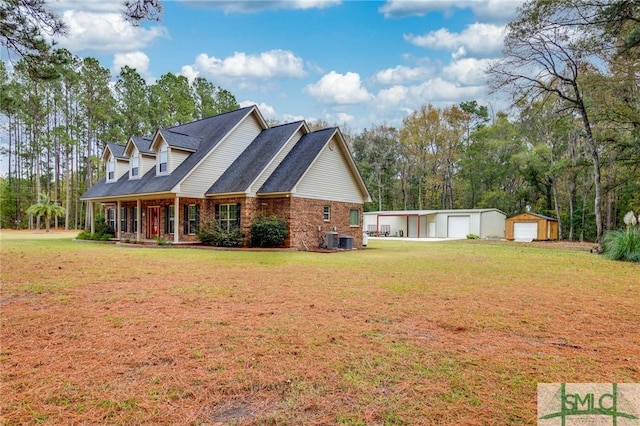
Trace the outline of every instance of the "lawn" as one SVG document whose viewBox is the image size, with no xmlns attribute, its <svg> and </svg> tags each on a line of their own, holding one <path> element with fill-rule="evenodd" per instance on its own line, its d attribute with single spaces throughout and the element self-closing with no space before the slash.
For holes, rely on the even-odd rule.
<svg viewBox="0 0 640 426">
<path fill-rule="evenodd" d="M 460 241 L 429 243 L 373 240 L 367 249 L 336 253 L 233 251 L 128 247 L 72 241 L 73 234 L 61 232 L 42 233 L 1 231 L 1 275 L 0 424 L 178 424 L 193 425 L 296 424 L 390 425 L 399 424 L 535 424 L 537 382 L 640 382 L 640 267 L 636 264 L 610 261 L 584 250 L 567 249 L 557 244 L 524 244 L 500 242 Z"/>
</svg>

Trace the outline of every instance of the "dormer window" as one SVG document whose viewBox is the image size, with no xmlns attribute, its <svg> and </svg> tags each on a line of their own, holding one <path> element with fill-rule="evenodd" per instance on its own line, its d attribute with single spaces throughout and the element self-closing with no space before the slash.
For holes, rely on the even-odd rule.
<svg viewBox="0 0 640 426">
<path fill-rule="evenodd" d="M 115 159 L 113 155 L 110 155 L 109 157 L 106 165 L 107 179 L 108 182 L 116 180 L 115 179 Z"/>
<path fill-rule="evenodd" d="M 168 147 L 167 145 L 164 141 L 160 146 L 160 148 L 158 154 L 158 172 L 159 174 L 168 172 Z"/>
<path fill-rule="evenodd" d="M 131 156 L 131 164 L 130 177 L 138 177 L 139 175 L 139 151 L 135 147 L 134 149 Z"/>
</svg>

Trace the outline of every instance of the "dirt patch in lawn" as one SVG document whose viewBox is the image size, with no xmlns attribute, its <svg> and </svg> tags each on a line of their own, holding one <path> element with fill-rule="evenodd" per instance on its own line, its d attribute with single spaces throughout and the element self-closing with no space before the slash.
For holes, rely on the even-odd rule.
<svg viewBox="0 0 640 426">
<path fill-rule="evenodd" d="M 2 240 L 1 337 L 1 424 L 196 424 L 201 425 L 304 424 L 535 424 L 537 382 L 640 382 L 640 343 L 637 331 L 640 320 L 640 273 L 637 265 L 612 262 L 587 252 L 561 249 L 538 250 L 536 246 L 468 242 L 424 243 L 372 242 L 372 250 L 359 250 L 336 256 L 296 252 L 237 252 L 194 250 L 160 250 L 84 244 L 46 238 Z"/>
</svg>

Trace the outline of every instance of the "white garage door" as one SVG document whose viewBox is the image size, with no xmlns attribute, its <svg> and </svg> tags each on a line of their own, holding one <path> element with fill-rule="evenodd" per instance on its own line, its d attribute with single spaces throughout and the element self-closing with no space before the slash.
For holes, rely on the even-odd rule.
<svg viewBox="0 0 640 426">
<path fill-rule="evenodd" d="M 515 222 L 514 225 L 514 239 L 516 240 L 531 241 L 537 238 L 538 226 L 537 222 Z"/>
<path fill-rule="evenodd" d="M 470 216 L 448 216 L 448 230 L 447 234 L 448 238 L 465 238 L 470 232 Z"/>
</svg>

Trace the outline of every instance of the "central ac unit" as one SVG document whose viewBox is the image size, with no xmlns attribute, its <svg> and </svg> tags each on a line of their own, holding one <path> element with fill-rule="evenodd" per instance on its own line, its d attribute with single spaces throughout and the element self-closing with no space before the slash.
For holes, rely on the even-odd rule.
<svg viewBox="0 0 640 426">
<path fill-rule="evenodd" d="M 338 249 L 339 244 L 339 240 L 338 233 L 336 232 L 328 232 L 326 233 L 325 234 L 325 245 L 327 249 Z"/>
</svg>

